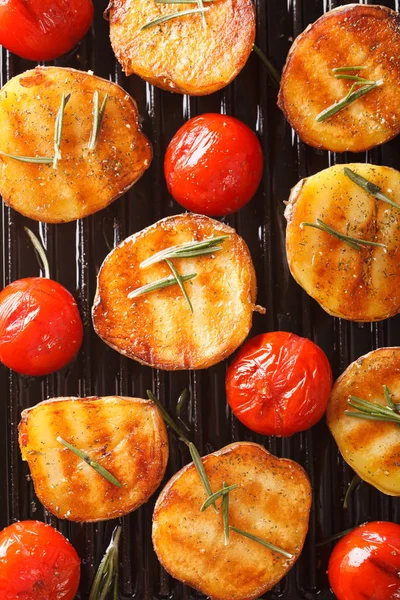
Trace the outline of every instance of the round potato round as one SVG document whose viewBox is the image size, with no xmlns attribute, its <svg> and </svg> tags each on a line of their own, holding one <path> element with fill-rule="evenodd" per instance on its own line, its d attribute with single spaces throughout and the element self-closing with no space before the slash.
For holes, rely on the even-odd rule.
<svg viewBox="0 0 400 600">
<path fill-rule="evenodd" d="M 52 223 L 68 222 L 87 216 L 104 208 L 129 189 L 141 176 L 151 163 L 152 151 L 150 143 L 141 131 L 136 103 L 122 88 L 112 82 L 96 77 L 92 74 L 67 68 L 51 67 L 38 67 L 10 80 L 0 91 L 0 192 L 6 204 L 29 218 Z M 71 95 L 65 107 L 60 146 L 61 156 L 55 168 L 51 160 L 55 154 L 54 140 L 57 114 L 61 106 L 63 94 Z M 94 93 L 99 93 L 99 111 L 108 94 L 97 137 L 97 144 L 94 149 L 88 149 L 94 122 Z M 17 157 L 48 158 L 49 165 L 27 162 L 8 157 L 1 153 L 6 153 Z"/>
<path fill-rule="evenodd" d="M 109 17 L 111 42 L 116 56 L 127 75 L 134 73 L 156 86 L 169 91 L 195 95 L 210 94 L 228 85 L 238 74 L 244 66 L 251 52 L 255 39 L 256 26 L 253 0 L 217 0 L 206 5 L 205 24 L 200 14 L 192 14 L 168 20 L 153 27 L 142 29 L 151 22 L 172 13 L 199 8 L 195 5 L 162 4 L 149 0 L 111 0 L 107 12 Z"/>
<path fill-rule="evenodd" d="M 400 497 L 400 429 L 397 423 L 355 418 L 345 414 L 345 410 L 356 411 L 347 404 L 351 395 L 363 400 L 383 406 L 388 406 L 384 388 L 386 384 L 394 404 L 400 404 L 400 346 L 375 350 L 353 362 L 335 383 L 327 409 L 327 423 L 344 459 L 361 478 L 385 494 Z"/>
<path fill-rule="evenodd" d="M 243 240 L 231 227 L 207 217 L 188 213 L 164 219 L 125 240 L 106 257 L 98 276 L 98 285 L 93 310 L 93 324 L 98 335 L 115 350 L 146 365 L 166 370 L 202 369 L 217 363 L 231 354 L 244 341 L 251 327 L 256 297 L 256 281 L 254 269 L 249 251 Z M 177 284 L 135 297 L 129 297 L 140 287 L 172 276 L 170 268 L 165 260 L 141 269 L 141 263 L 158 252 L 183 243 L 208 240 L 220 236 L 227 236 L 219 245 L 220 249 L 208 255 L 189 258 L 175 258 L 171 261 L 180 276 L 194 276 L 183 283 L 194 312 Z"/>
<path fill-rule="evenodd" d="M 224 481 L 229 486 L 236 484 L 237 488 L 230 492 L 228 515 L 229 525 L 271 543 L 290 554 L 290 559 L 230 529 L 228 544 L 224 543 L 223 511 L 219 499 L 216 504 L 220 509 L 217 515 L 212 506 L 201 512 L 200 510 L 207 496 L 197 471 L 192 463 L 186 466 L 171 479 L 158 498 L 153 515 L 153 542 L 156 553 L 162 565 L 173 576 L 215 600 L 252 600 L 258 598 L 277 583 L 291 568 L 301 553 L 308 528 L 311 499 L 311 487 L 307 476 L 301 466 L 290 460 L 278 458 L 270 454 L 261 445 L 239 441 L 201 459 L 214 492 L 221 489 Z"/>
<path fill-rule="evenodd" d="M 286 244 L 288 262 L 293 277 L 329 314 L 349 320 L 363 322 L 378 321 L 397 314 L 400 310 L 400 173 L 392 168 L 363 164 L 335 165 L 299 182 L 292 190 L 285 214 L 288 222 Z M 385 247 L 364 245 L 357 250 L 327 232 L 307 226 L 302 223 L 316 224 L 317 220 L 341 233 L 359 239 L 385 245 Z M 344 173 L 346 168 L 379 187 L 390 200 L 399 204 L 399 209 L 377 198 L 363 189 Z"/>
<path fill-rule="evenodd" d="M 352 4 L 335 9 L 327 13 L 310 26 L 297 38 L 292 46 L 283 72 L 278 103 L 292 126 L 304 142 L 312 146 L 338 152 L 350 151 L 359 152 L 383 143 L 397 135 L 400 130 L 400 105 L 398 101 L 398 90 L 400 82 L 400 15 L 387 7 Z M 322 111 L 337 103 L 349 93 L 353 83 L 357 90 L 366 84 L 342 77 L 343 75 L 358 76 L 368 81 L 379 82 L 379 86 L 372 89 L 340 111 L 323 121 L 318 122 L 317 118 Z M 362 68 L 339 72 L 332 70 L 349 66 Z"/>
</svg>

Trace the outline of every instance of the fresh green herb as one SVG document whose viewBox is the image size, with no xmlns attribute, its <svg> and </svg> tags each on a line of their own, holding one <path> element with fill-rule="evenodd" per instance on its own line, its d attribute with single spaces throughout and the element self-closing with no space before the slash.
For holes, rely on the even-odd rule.
<svg viewBox="0 0 400 600">
<path fill-rule="evenodd" d="M 38 164 L 52 164 L 55 158 L 51 157 L 36 157 L 22 156 L 10 154 L 2 151 L 0 151 L 0 155 L 16 160 L 22 162 Z"/>
<path fill-rule="evenodd" d="M 188 447 L 191 443 L 182 430 L 175 422 L 168 412 L 156 396 L 149 390 L 146 391 L 147 395 L 150 400 L 155 403 L 158 408 L 159 409 L 166 424 L 172 428 L 182 442 L 183 441 Z"/>
<path fill-rule="evenodd" d="M 87 464 L 100 474 L 104 478 L 110 482 L 110 483 L 119 488 L 123 485 L 106 469 L 93 459 L 87 454 L 65 440 L 58 435 L 57 441 L 79 457 Z"/>
<path fill-rule="evenodd" d="M 117 526 L 114 531 L 109 545 L 96 573 L 91 589 L 89 597 L 89 600 L 105 600 L 111 588 L 112 583 L 114 582 L 113 591 L 113 599 L 118 600 L 118 575 L 119 563 L 118 559 L 119 551 L 119 544 L 121 533 L 121 527 Z"/>
<path fill-rule="evenodd" d="M 264 53 L 258 46 L 254 44 L 253 46 L 253 50 L 254 52 L 260 59 L 267 68 L 270 75 L 273 80 L 278 86 L 279 88 L 281 79 L 278 72 Z"/>
<path fill-rule="evenodd" d="M 366 94 L 375 89 L 379 87 L 384 83 L 382 79 L 371 84 L 367 84 L 362 86 L 357 89 L 356 88 L 358 84 L 357 82 L 352 85 L 347 95 L 343 98 L 337 102 L 322 111 L 317 115 L 316 120 L 318 122 L 323 122 L 330 118 Z"/>
<path fill-rule="evenodd" d="M 365 78 L 361 77 L 357 75 L 343 74 L 336 74 L 335 77 L 337 79 L 344 79 L 354 81 L 365 84 L 371 85 L 375 84 L 375 81 L 369 80 Z"/>
<path fill-rule="evenodd" d="M 128 294 L 128 298 L 130 299 L 161 289 L 179 284 L 175 277 L 167 277 L 148 284 L 134 290 Z M 198 275 L 195 273 L 181 276 L 180 277 L 182 281 L 187 281 L 192 279 Z"/>
<path fill-rule="evenodd" d="M 50 270 L 48 261 L 47 256 L 42 244 L 35 234 L 27 227 L 23 227 L 33 245 L 35 250 L 39 257 L 43 266 L 44 273 L 44 277 L 48 279 L 50 278 Z"/>
<path fill-rule="evenodd" d="M 346 66 L 342 67 L 334 68 L 332 69 L 333 73 L 341 73 L 349 71 L 356 71 L 363 70 L 367 68 L 367 66 Z"/>
<path fill-rule="evenodd" d="M 153 20 L 141 27 L 141 30 L 146 30 L 150 28 L 170 20 L 188 15 L 192 15 L 194 14 L 201 13 L 204 18 L 204 13 L 210 9 L 208 6 L 203 8 L 192 9 L 180 11 L 164 15 Z"/>
<path fill-rule="evenodd" d="M 70 100 L 71 94 L 67 95 L 63 94 L 61 104 L 57 114 L 55 123 L 54 142 L 54 151 L 53 168 L 57 169 L 58 161 L 62 158 L 61 151 L 61 146 L 62 134 L 64 118 L 65 110 L 66 106 Z"/>
<path fill-rule="evenodd" d="M 233 526 L 229 526 L 229 529 L 242 536 L 252 540 L 268 548 L 273 551 L 282 555 L 289 559 L 293 559 L 295 555 L 293 555 L 279 547 L 254 535 L 247 532 L 241 530 Z"/>
<path fill-rule="evenodd" d="M 223 515 L 224 537 L 224 546 L 228 545 L 229 541 L 229 492 L 223 496 L 222 503 Z M 223 482 L 223 487 L 226 491 L 228 488 L 226 482 Z"/>
<path fill-rule="evenodd" d="M 199 241 L 194 241 L 188 242 L 165 249 L 155 254 L 141 263 L 140 266 L 142 269 L 167 259 L 182 258 L 190 258 L 200 256 L 210 255 L 222 249 L 222 246 L 217 246 L 230 236 L 225 235 L 212 238 L 198 242 Z"/>
<path fill-rule="evenodd" d="M 352 479 L 350 483 L 346 492 L 343 504 L 343 508 L 346 509 L 348 508 L 350 498 L 352 494 L 360 484 L 361 482 L 362 484 L 362 480 L 356 473 Z"/>
<path fill-rule="evenodd" d="M 212 504 L 221 497 L 224 497 L 230 493 L 230 492 L 238 488 L 237 484 L 234 484 L 230 486 L 226 486 L 224 483 L 223 488 L 212 494 L 207 498 L 203 504 L 200 509 L 201 512 L 203 512 Z"/>
<path fill-rule="evenodd" d="M 363 246 L 367 246 L 378 247 L 386 248 L 386 245 L 381 243 L 365 240 L 346 235 L 339 232 L 333 228 L 329 226 L 324 222 L 320 219 L 316 219 L 316 223 L 301 222 L 301 227 L 305 226 L 315 228 L 327 233 L 346 244 L 352 248 L 359 251 L 363 250 Z"/>
<path fill-rule="evenodd" d="M 177 402 L 175 412 L 178 419 L 180 419 L 183 407 L 184 407 L 188 398 L 188 390 L 189 389 L 185 388 L 180 395 Z"/>
<path fill-rule="evenodd" d="M 369 181 L 362 176 L 356 173 L 352 170 L 347 167 L 344 167 L 344 174 L 349 178 L 357 185 L 365 191 L 373 196 L 378 199 L 383 201 L 392 206 L 400 210 L 400 205 L 397 204 L 386 195 L 379 186 Z"/>
<path fill-rule="evenodd" d="M 209 480 L 207 475 L 200 455 L 197 449 L 193 443 L 189 443 L 189 451 L 191 455 L 194 464 L 204 487 L 209 497 L 213 494 Z M 216 509 L 215 501 L 213 501 L 212 504 L 214 508 L 215 512 L 218 512 L 217 507 Z"/>
<path fill-rule="evenodd" d="M 355 396 L 350 396 L 348 400 L 348 405 L 357 410 L 353 411 L 346 410 L 345 414 L 350 417 L 376 421 L 381 421 L 400 424 L 400 414 L 398 414 L 398 408 L 393 402 L 389 391 L 386 385 L 384 385 L 384 392 L 387 405 L 383 406 L 377 403 L 366 401 Z"/>
<path fill-rule="evenodd" d="M 97 90 L 94 92 L 93 105 L 93 123 L 92 130 L 88 146 L 89 150 L 94 150 L 97 145 L 102 122 L 106 106 L 108 99 L 108 93 L 106 93 L 102 104 L 99 110 L 99 93 Z"/>
<path fill-rule="evenodd" d="M 321 541 L 316 543 L 316 547 L 320 547 L 324 545 L 326 545 L 339 539 L 343 537 L 352 531 L 353 531 L 354 528 L 349 528 L 351 529 L 348 529 L 333 535 Z"/>
<path fill-rule="evenodd" d="M 172 262 L 168 259 L 166 259 L 166 263 L 167 263 L 181 290 L 189 306 L 191 312 L 193 313 L 193 307 L 190 299 L 185 288 L 182 277 L 177 271 Z"/>
</svg>

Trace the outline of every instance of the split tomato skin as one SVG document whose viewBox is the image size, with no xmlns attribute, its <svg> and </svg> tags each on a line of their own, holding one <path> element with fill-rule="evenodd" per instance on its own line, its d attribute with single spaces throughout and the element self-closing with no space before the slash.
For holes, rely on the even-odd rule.
<svg viewBox="0 0 400 600">
<path fill-rule="evenodd" d="M 263 154 L 261 145 L 255 133 L 241 121 L 233 117 L 219 114 L 207 113 L 191 119 L 181 127 L 170 142 L 165 156 L 164 171 L 168 190 L 175 200 L 188 210 L 210 216 L 220 216 L 230 214 L 238 210 L 248 203 L 255 194 L 260 184 L 263 168 Z"/>
<path fill-rule="evenodd" d="M 287 332 L 273 332 L 259 335 L 245 343 L 228 369 L 226 381 L 227 400 L 235 416 L 250 429 L 260 434 L 286 437 L 309 428 L 318 422 L 325 412 L 333 382 L 330 364 L 324 352 L 312 341 Z"/>
<path fill-rule="evenodd" d="M 0 4 L 0 44 L 12 52 L 23 58 L 35 61 L 52 60 L 71 50 L 82 39 L 89 29 L 93 20 L 94 8 L 92 0 L 3 0 Z"/>
<path fill-rule="evenodd" d="M 2 600 L 15 600 L 19 598 L 29 600 L 73 600 L 78 590 L 80 577 L 80 559 L 74 548 L 63 535 L 50 526 L 38 521 L 22 521 L 11 525 L 0 532 L 0 596 Z"/>
<path fill-rule="evenodd" d="M 400 525 L 388 522 L 371 522 L 356 528 L 341 539 L 335 547 L 330 558 L 328 569 L 328 575 L 331 587 L 338 600 L 398 600 L 400 596 Z"/>
<path fill-rule="evenodd" d="M 35 277 L 18 280 L 12 283 L 0 292 L 0 362 L 21 374 L 31 376 L 43 376 L 58 370 L 68 364 L 79 351 L 83 337 L 83 327 L 78 308 L 72 295 L 59 283 L 47 278 Z"/>
</svg>

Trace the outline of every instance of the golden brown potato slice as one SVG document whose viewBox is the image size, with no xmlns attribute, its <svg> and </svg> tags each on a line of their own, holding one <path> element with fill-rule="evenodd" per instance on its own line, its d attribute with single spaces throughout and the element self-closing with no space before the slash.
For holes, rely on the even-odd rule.
<svg viewBox="0 0 400 600">
<path fill-rule="evenodd" d="M 141 27 L 154 20 L 168 14 L 197 8 L 196 4 L 158 4 L 152 0 L 111 0 L 108 10 L 110 22 L 110 33 L 112 46 L 117 57 L 127 75 L 135 73 L 154 85 L 166 90 L 194 95 L 203 95 L 212 93 L 224 87 L 234 79 L 244 66 L 251 52 L 255 38 L 255 14 L 254 5 L 251 0 L 217 0 L 207 5 L 206 26 L 203 27 L 201 14 L 194 14 L 173 19 L 145 30 Z"/>
<path fill-rule="evenodd" d="M 186 466 L 173 477 L 161 493 L 156 504 L 153 517 L 153 543 L 160 562 L 171 575 L 216 600 L 253 600 L 274 586 L 291 568 L 300 554 L 307 534 L 311 501 L 311 488 L 306 474 L 300 465 L 290 460 L 277 458 L 255 443 L 238 442 L 230 445 L 202 459 L 213 491 L 221 489 L 224 481 L 229 485 L 237 484 L 239 488 L 229 493 L 229 524 L 269 542 L 293 555 L 289 559 L 231 530 L 228 545 L 224 544 L 223 515 L 221 509 L 217 515 L 211 507 L 200 513 L 200 508 L 207 496 L 193 463 Z"/>
<path fill-rule="evenodd" d="M 355 321 L 378 321 L 397 314 L 400 310 L 400 210 L 382 201 L 365 191 L 344 174 L 344 168 L 348 168 L 377 186 L 392 200 L 400 205 L 400 173 L 392 168 L 363 164 L 335 165 L 299 182 L 293 189 L 285 213 L 288 222 L 286 244 L 288 261 L 291 272 L 296 281 L 331 315 Z M 314 223 L 318 219 L 340 232 L 353 237 L 385 244 L 387 248 L 366 246 L 359 252 L 327 233 L 302 225 L 303 221 Z"/>
<path fill-rule="evenodd" d="M 98 276 L 98 285 L 93 310 L 93 322 L 95 330 L 104 341 L 117 351 L 144 364 L 166 370 L 201 369 L 216 364 L 231 354 L 245 339 L 251 327 L 256 297 L 256 282 L 254 269 L 247 246 L 232 228 L 208 217 L 188 213 L 164 219 L 125 240 L 106 257 Z M 144 285 L 171 276 L 171 272 L 165 261 L 140 269 L 141 262 L 162 250 L 182 243 L 205 240 L 222 235 L 228 236 L 221 244 L 222 249 L 212 255 L 172 260 L 180 275 L 197 274 L 184 284 L 193 307 L 193 314 L 178 285 L 165 288 L 134 298 L 129 297 L 130 293 Z"/>
<path fill-rule="evenodd" d="M 394 403 L 400 403 L 400 347 L 392 347 L 375 350 L 353 362 L 335 383 L 327 409 L 327 422 L 344 459 L 359 476 L 382 492 L 394 496 L 400 496 L 400 429 L 397 424 L 388 422 L 362 419 L 351 417 L 344 414 L 345 410 L 356 410 L 348 406 L 349 396 L 355 396 L 364 400 L 384 406 L 387 405 L 383 385 L 387 386 Z"/>
<path fill-rule="evenodd" d="M 400 78 L 400 15 L 386 7 L 361 4 L 352 4 L 335 9 L 327 13 L 306 29 L 295 41 L 290 51 L 283 73 L 278 103 L 291 125 L 297 132 L 303 141 L 312 146 L 338 152 L 348 151 L 359 152 L 383 143 L 398 134 L 400 130 L 400 105 L 398 101 Z M 370 81 L 383 81 L 382 85 L 370 91 L 343 110 L 323 122 L 317 122 L 316 118 L 320 112 L 347 96 L 354 81 L 335 78 L 333 69 L 349 66 L 361 66 L 366 68 L 358 71 L 347 71 L 349 75 L 357 75 Z"/>
<path fill-rule="evenodd" d="M 7 204 L 27 217 L 37 220 L 54 223 L 66 222 L 87 216 L 104 208 L 130 188 L 150 165 L 152 154 L 151 145 L 141 131 L 136 103 L 124 90 L 115 84 L 88 73 L 67 68 L 51 67 L 38 67 L 10 80 L 0 91 L 0 151 L 19 156 L 36 157 L 54 157 L 54 132 L 57 113 L 60 107 L 63 93 L 71 96 L 65 108 L 61 142 L 61 157 L 55 170 L 52 164 L 35 164 L 19 161 L 0 154 L 0 192 Z M 97 145 L 93 151 L 88 148 L 93 124 L 94 94 L 97 90 L 101 106 L 107 93 L 108 98 L 101 123 Z"/>
<path fill-rule="evenodd" d="M 168 438 L 163 420 L 156 406 L 151 402 L 142 399 L 111 396 L 113 397 L 57 398 L 45 401 L 30 409 L 23 411 L 19 431 L 19 441 L 23 459 L 28 461 L 37 496 L 44 506 L 59 518 L 74 521 L 99 521 L 116 518 L 135 510 L 149 499 L 161 482 L 168 462 Z M 56 439 L 59 437 L 86 453 L 115 477 L 120 482 L 121 488 L 110 482 Z"/>
</svg>

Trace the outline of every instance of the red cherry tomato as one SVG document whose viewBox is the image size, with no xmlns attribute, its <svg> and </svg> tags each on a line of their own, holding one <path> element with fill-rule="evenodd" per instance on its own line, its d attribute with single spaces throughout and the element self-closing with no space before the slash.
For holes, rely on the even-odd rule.
<svg viewBox="0 0 400 600">
<path fill-rule="evenodd" d="M 329 581 L 337 600 L 398 600 L 400 596 L 400 525 L 388 522 L 372 522 L 358 527 L 341 539 L 334 549 L 330 558 L 328 569 Z"/>
<path fill-rule="evenodd" d="M 254 132 L 238 119 L 220 114 L 205 114 L 190 120 L 180 128 L 171 141 L 166 152 L 164 168 L 168 190 L 175 200 L 188 210 L 211 216 L 227 215 L 240 209 L 255 195 L 261 179 L 263 167 L 263 155 L 260 143 Z"/>
<path fill-rule="evenodd" d="M 58 283 L 46 278 L 35 277 L 18 280 L 9 285 L 0 292 L 0 361 L 10 368 L 24 375 L 40 376 L 54 372 L 69 363 L 79 350 L 83 336 L 83 328 L 76 302 L 70 293 Z"/>
<path fill-rule="evenodd" d="M 309 340 L 288 332 L 273 332 L 257 336 L 246 343 L 240 351 L 228 369 L 226 383 L 228 401 L 236 417 L 253 431 L 266 435 L 272 435 L 285 437 L 309 428 L 321 419 L 325 411 L 332 386 L 332 373 L 327 357 L 319 347 Z"/>
<path fill-rule="evenodd" d="M 15 600 L 20 598 L 26 600 L 73 600 L 78 589 L 80 576 L 80 560 L 73 546 L 59 532 L 48 525 L 35 521 L 24 521 L 10 525 L 0 533 L 0 596 L 2 600 Z"/>
<path fill-rule="evenodd" d="M 0 44 L 12 52 L 26 59 L 37 61 L 44 60 L 52 60 L 71 50 L 86 34 L 93 20 L 94 9 L 92 0 L 1 0 L 0 5 Z"/>
</svg>

